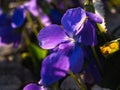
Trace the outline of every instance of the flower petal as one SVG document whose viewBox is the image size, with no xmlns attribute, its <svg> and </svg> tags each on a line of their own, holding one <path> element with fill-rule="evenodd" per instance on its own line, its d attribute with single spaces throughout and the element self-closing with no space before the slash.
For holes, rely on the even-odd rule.
<svg viewBox="0 0 120 90">
<path fill-rule="evenodd" d="M 26 14 L 26 10 L 25 12 L 24 8 L 20 7 L 18 9 L 17 7 L 14 11 L 12 18 L 12 23 L 11 24 L 13 28 L 16 28 L 21 27 L 25 20 Z"/>
<path fill-rule="evenodd" d="M 99 84 L 102 79 L 102 75 L 101 77 L 100 71 L 98 67 L 98 65 L 95 60 L 95 58 L 92 51 L 91 47 L 84 47 L 83 50 L 84 48 L 84 52 L 86 63 L 87 61 L 87 66 L 85 70 L 86 75 L 87 74 L 91 74 L 91 78 L 93 79 L 94 77 L 94 82 L 98 84 L 98 82 Z M 88 83 L 90 81 L 89 77 L 86 78 L 87 77 L 85 77 L 87 81 Z M 101 63 L 102 66 L 103 63 L 100 57 L 99 59 Z M 93 82 L 93 81 L 92 80 L 92 82 Z"/>
<path fill-rule="evenodd" d="M 64 27 L 65 28 L 67 33 L 68 33 L 72 38 L 74 34 L 78 29 L 79 31 L 79 29 L 82 25 L 82 24 L 86 17 L 86 13 L 85 12 L 82 8 L 78 7 L 79 8 L 75 8 L 67 10 L 66 12 L 62 18 L 61 22 Z"/>
<path fill-rule="evenodd" d="M 98 68 L 95 62 L 91 62 L 93 63 L 89 63 L 86 69 L 86 73 L 87 72 L 91 73 L 95 81 L 95 83 L 98 83 L 96 84 L 100 83 L 100 82 L 102 79 L 102 77 Z"/>
<path fill-rule="evenodd" d="M 15 31 L 11 28 L 13 27 L 1 27 L 0 30 L 0 45 L 14 43 L 16 43 L 20 41 L 20 37 L 21 37 L 19 34 L 18 32 L 18 34 L 14 32 Z"/>
<path fill-rule="evenodd" d="M 49 26 L 44 28 L 39 32 L 38 37 L 39 42 L 40 46 L 44 49 L 52 49 L 56 47 L 56 46 L 62 42 L 66 41 L 68 37 L 67 36 L 62 28 L 57 25 L 51 25 Z"/>
<path fill-rule="evenodd" d="M 44 85 L 49 85 L 66 76 L 67 73 L 69 68 L 69 60 L 67 56 L 61 55 L 61 53 L 57 52 L 58 53 L 53 53 L 45 58 L 45 59 L 42 64 L 41 74 L 41 78 Z"/>
<path fill-rule="evenodd" d="M 25 86 L 23 90 L 44 90 L 41 88 L 42 87 L 38 85 L 33 83 L 28 84 L 27 86 Z"/>
<path fill-rule="evenodd" d="M 37 17 L 39 14 L 38 8 L 37 7 L 36 0 L 31 0 L 28 2 L 26 2 L 24 6 L 28 9 L 26 10 L 29 10 L 30 14 L 31 12 L 33 16 Z"/>
<path fill-rule="evenodd" d="M 10 18 L 8 18 L 6 14 L 2 13 L 0 16 L 0 27 L 4 27 L 10 25 L 10 21 L 11 23 Z"/>
<path fill-rule="evenodd" d="M 70 70 L 72 70 L 72 72 L 76 73 L 80 72 L 80 71 L 82 68 L 84 61 L 84 57 L 83 53 L 82 48 L 77 45 L 76 45 L 70 57 Z"/>
<path fill-rule="evenodd" d="M 92 46 L 96 45 L 97 41 L 96 33 L 95 28 L 92 23 L 92 21 L 91 23 L 88 19 L 84 25 L 83 29 L 81 30 L 80 35 L 79 42 L 83 45 L 88 45 Z"/>
<path fill-rule="evenodd" d="M 50 19 L 47 14 L 46 14 L 41 10 L 43 9 L 39 9 L 39 13 L 41 18 L 41 22 L 44 26 L 48 26 L 52 24 L 51 23 Z"/>
<path fill-rule="evenodd" d="M 8 44 L 14 41 L 14 36 L 13 31 L 11 27 L 3 27 L 1 28 L 0 29 L 0 43 L 4 43 Z"/>
<path fill-rule="evenodd" d="M 90 20 L 91 20 L 97 23 L 102 23 L 102 18 L 98 15 L 90 12 L 86 12 L 86 14 Z"/>
</svg>

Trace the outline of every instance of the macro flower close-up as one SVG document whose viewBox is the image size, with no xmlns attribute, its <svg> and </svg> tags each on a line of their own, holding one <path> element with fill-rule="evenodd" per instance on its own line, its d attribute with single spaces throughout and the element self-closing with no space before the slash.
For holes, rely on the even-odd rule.
<svg viewBox="0 0 120 90">
<path fill-rule="evenodd" d="M 99 16 L 96 15 L 92 13 L 86 12 L 88 13 L 88 17 L 85 11 L 82 8 L 78 7 L 79 8 L 68 9 L 62 18 L 62 23 L 63 27 L 61 27 L 57 25 L 54 24 L 46 27 L 41 30 L 40 31 L 38 35 L 39 45 L 44 49 L 53 49 L 53 53 L 49 55 L 44 59 L 42 63 L 41 74 L 41 84 L 46 85 L 44 86 L 49 85 L 62 78 L 66 76 L 67 75 L 69 70 L 70 70 L 75 73 L 79 73 L 82 68 L 84 61 L 84 56 L 83 51 L 81 47 L 83 45 L 88 45 L 92 46 L 92 45 L 96 44 L 96 32 L 94 26 L 90 21 L 95 23 L 99 22 L 100 24 L 102 21 Z M 87 39 L 83 36 L 87 35 L 88 38 Z M 93 17 L 94 15 L 94 19 Z M 87 28 L 86 26 L 87 24 Z M 27 90 L 26 88 L 25 90 Z M 87 40 L 88 39 L 90 40 Z"/>
<path fill-rule="evenodd" d="M 120 41 L 120 0 L 66 0 L 0 0 L 0 90 L 119 90 L 120 88 Z"/>
</svg>

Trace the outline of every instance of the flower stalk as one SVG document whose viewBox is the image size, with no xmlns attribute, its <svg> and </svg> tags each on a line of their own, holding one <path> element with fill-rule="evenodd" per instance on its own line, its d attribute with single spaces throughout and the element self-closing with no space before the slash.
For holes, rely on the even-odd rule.
<svg viewBox="0 0 120 90">
<path fill-rule="evenodd" d="M 68 71 L 70 75 L 76 82 L 80 89 L 81 90 L 86 90 L 85 84 L 84 86 L 83 83 L 79 80 L 77 78 L 74 73 L 70 70 Z"/>
<path fill-rule="evenodd" d="M 34 68 L 36 69 L 34 69 L 37 74 L 38 69 L 38 65 L 36 61 L 36 60 L 32 54 L 31 50 L 30 50 L 29 46 L 31 43 L 31 42 L 26 30 L 22 30 L 24 31 L 24 34 L 27 46 L 28 46 L 29 53 L 32 59 L 31 58 Z"/>
<path fill-rule="evenodd" d="M 102 76 L 103 74 L 103 69 L 100 61 L 95 49 L 95 47 L 91 47 L 93 54 L 97 63 L 101 73 Z"/>
<path fill-rule="evenodd" d="M 34 34 L 37 36 L 38 33 L 35 27 L 34 26 L 34 25 L 29 13 L 27 13 L 27 20 L 28 20 L 30 24 Z"/>
</svg>

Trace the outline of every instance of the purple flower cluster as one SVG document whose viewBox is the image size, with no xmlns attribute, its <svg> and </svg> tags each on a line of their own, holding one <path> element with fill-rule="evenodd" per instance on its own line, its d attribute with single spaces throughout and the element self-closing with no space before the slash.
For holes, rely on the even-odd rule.
<svg viewBox="0 0 120 90">
<path fill-rule="evenodd" d="M 0 20 L 1 20 L 0 23 L 0 46 L 4 46 L 8 44 L 13 43 L 15 47 L 17 47 L 20 41 L 21 37 L 20 33 L 19 33 L 16 31 L 14 29 L 11 25 L 11 20 L 12 22 L 11 18 L 10 18 L 5 14 L 4 14 L 1 9 Z"/>
<path fill-rule="evenodd" d="M 97 41 L 96 35 L 96 31 L 94 25 L 96 23 L 102 23 L 102 21 L 100 17 L 95 14 L 88 12 L 79 7 L 77 8 L 68 9 L 62 18 L 61 22 L 63 26 L 60 26 L 55 24 L 45 27 L 39 32 L 38 37 L 39 44 L 41 48 L 49 50 L 53 49 L 53 52 L 44 59 L 42 63 L 41 73 L 41 79 L 38 85 L 33 83 L 28 85 L 25 88 L 24 86 L 24 90 L 41 90 L 46 86 L 50 85 L 59 80 L 67 75 L 69 70 L 70 70 L 74 73 L 76 73 L 80 72 L 84 63 L 84 55 L 83 50 L 81 46 L 92 46 L 96 45 Z"/>
<path fill-rule="evenodd" d="M 0 14 L 0 21 L 1 19 L 0 26 L 0 46 L 4 46 L 8 44 L 13 43 L 16 48 L 18 45 L 19 45 L 21 37 L 21 35 L 16 29 L 16 28 L 20 28 L 23 24 L 25 20 L 27 12 L 28 11 L 32 13 L 32 15 L 37 16 L 38 16 L 38 9 L 36 4 L 36 0 L 29 0 L 31 1 L 27 2 L 24 4 L 16 8 L 15 9 L 12 16 L 8 17 L 6 14 L 5 15 L 1 9 Z"/>
</svg>

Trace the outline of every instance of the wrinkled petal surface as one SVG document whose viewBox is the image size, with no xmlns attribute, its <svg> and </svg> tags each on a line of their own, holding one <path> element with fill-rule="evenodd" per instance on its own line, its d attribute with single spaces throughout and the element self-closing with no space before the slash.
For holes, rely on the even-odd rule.
<svg viewBox="0 0 120 90">
<path fill-rule="evenodd" d="M 23 90 L 44 90 L 41 88 L 42 87 L 36 84 L 32 83 L 30 84 L 29 84 L 26 86 L 25 86 Z"/>
<path fill-rule="evenodd" d="M 72 37 L 73 36 L 76 31 L 77 33 L 77 29 L 78 30 L 81 28 L 82 24 L 86 17 L 86 13 L 85 12 L 82 8 L 78 7 L 79 8 L 75 8 L 67 10 L 63 17 L 62 18 L 61 22 L 64 27 L 65 28 L 67 33 Z"/>
<path fill-rule="evenodd" d="M 61 55 L 61 53 L 57 52 L 59 53 L 53 53 L 45 58 L 42 64 L 41 74 L 41 78 L 44 85 L 49 85 L 66 76 L 67 73 L 69 68 L 69 60 L 67 56 Z"/>
<path fill-rule="evenodd" d="M 17 28 L 22 26 L 25 20 L 26 14 L 26 10 L 25 12 L 24 8 L 20 7 L 18 9 L 17 7 L 14 11 L 12 18 L 12 23 L 11 24 L 13 28 Z"/>
<path fill-rule="evenodd" d="M 80 72 L 80 71 L 82 68 L 84 61 L 84 57 L 83 53 L 82 48 L 77 45 L 76 45 L 70 57 L 70 70 L 72 70 L 72 72 L 76 73 Z"/>
<path fill-rule="evenodd" d="M 86 14 L 90 20 L 95 22 L 98 23 L 102 23 L 102 18 L 98 15 L 90 12 L 86 12 Z"/>
<path fill-rule="evenodd" d="M 56 47 L 56 46 L 62 42 L 66 41 L 68 37 L 67 36 L 64 31 L 60 26 L 56 25 L 51 25 L 49 26 L 44 28 L 40 31 L 38 35 L 39 45 L 44 49 L 52 49 Z"/>
<path fill-rule="evenodd" d="M 88 45 L 92 46 L 96 45 L 97 41 L 96 33 L 95 28 L 92 23 L 91 23 L 88 19 L 84 25 L 83 29 L 81 30 L 80 35 L 79 42 L 83 45 Z"/>
<path fill-rule="evenodd" d="M 25 7 L 26 7 L 28 11 L 29 9 L 30 14 L 31 12 L 33 16 L 37 17 L 39 14 L 36 2 L 36 0 L 30 0 L 30 1 L 25 3 Z"/>
</svg>

